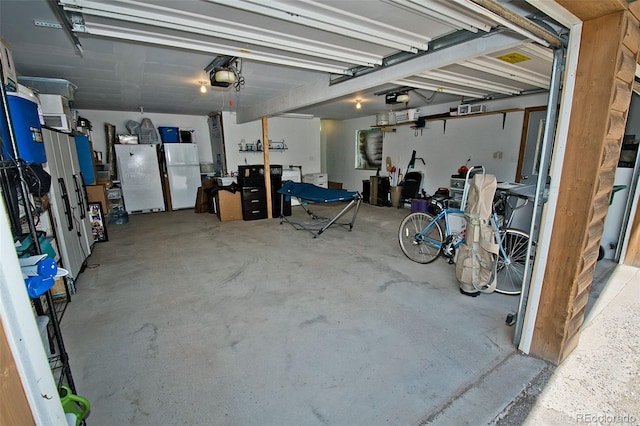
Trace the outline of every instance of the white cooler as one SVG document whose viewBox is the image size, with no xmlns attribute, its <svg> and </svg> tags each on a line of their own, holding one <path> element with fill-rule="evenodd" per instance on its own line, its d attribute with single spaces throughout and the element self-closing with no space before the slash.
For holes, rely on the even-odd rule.
<svg viewBox="0 0 640 426">
<path fill-rule="evenodd" d="M 310 174 L 305 174 L 303 178 L 303 182 L 313 184 L 324 188 L 328 188 L 328 175 L 325 173 L 308 173 Z"/>
</svg>

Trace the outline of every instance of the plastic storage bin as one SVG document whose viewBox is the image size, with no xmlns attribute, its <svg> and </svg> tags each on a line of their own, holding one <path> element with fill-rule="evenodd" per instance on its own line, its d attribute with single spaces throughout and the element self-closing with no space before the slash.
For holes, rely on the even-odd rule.
<svg viewBox="0 0 640 426">
<path fill-rule="evenodd" d="M 16 139 L 19 157 L 28 163 L 41 164 L 47 162 L 40 122 L 38 114 L 38 107 L 36 103 L 24 97 L 18 93 L 7 93 L 7 97 L 10 110 L 13 128 Z M 2 146 L 3 155 L 6 159 L 13 158 L 11 150 L 8 127 L 3 114 L 0 118 L 0 124 L 3 140 L 7 142 Z"/>
<path fill-rule="evenodd" d="M 162 142 L 165 143 L 179 143 L 180 139 L 179 127 L 158 127 L 159 134 Z"/>
</svg>

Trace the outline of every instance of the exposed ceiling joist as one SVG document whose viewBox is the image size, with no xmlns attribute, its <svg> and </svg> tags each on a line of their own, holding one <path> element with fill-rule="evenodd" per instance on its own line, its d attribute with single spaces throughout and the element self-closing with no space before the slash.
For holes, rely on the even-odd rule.
<svg viewBox="0 0 640 426">
<path fill-rule="evenodd" d="M 489 32 L 492 28 L 492 22 L 482 17 L 468 12 L 461 8 L 456 11 L 456 5 L 449 1 L 444 3 L 437 0 L 387 0 L 390 2 L 427 17 L 434 18 L 446 25 L 450 25 L 459 30 L 466 30 L 474 33 L 480 31 Z"/>
<path fill-rule="evenodd" d="M 301 7 L 293 3 L 287 3 L 275 0 L 267 2 L 259 0 L 207 0 L 207 1 L 220 4 L 298 24 L 334 33 L 404 51 L 415 53 L 419 50 L 426 50 L 428 47 L 429 37 L 421 37 L 414 33 L 379 22 L 320 3 L 313 2 L 306 0 L 299 0 L 298 3 L 302 3 L 307 7 Z M 318 11 L 313 9 L 308 6 L 314 6 L 321 9 Z"/>
<path fill-rule="evenodd" d="M 423 76 L 428 79 L 452 82 L 467 87 L 485 90 L 490 93 L 517 94 L 521 92 L 524 88 L 497 83 L 488 79 L 473 77 L 467 75 L 463 76 L 454 72 L 443 70 L 435 70 L 423 73 L 419 76 Z"/>
<path fill-rule="evenodd" d="M 514 47 L 522 43 L 522 39 L 514 34 L 504 33 L 494 33 L 484 37 L 463 43 L 453 48 L 444 49 L 386 68 L 382 71 L 369 74 L 349 80 L 339 84 L 329 85 L 328 81 L 319 82 L 291 89 L 285 94 L 272 98 L 266 102 L 249 106 L 238 110 L 237 117 L 238 123 L 253 121 L 263 116 L 269 116 L 294 110 L 345 96 L 363 90 L 367 90 L 393 81 L 405 79 L 410 76 L 456 63 L 468 58 Z"/>
<path fill-rule="evenodd" d="M 549 80 L 548 75 L 525 69 L 514 64 L 507 64 L 495 58 L 481 57 L 464 61 L 460 63 L 461 66 L 466 67 L 512 80 L 542 88 L 549 89 Z"/>
<path fill-rule="evenodd" d="M 381 55 L 334 45 L 313 39 L 294 36 L 273 30 L 259 28 L 249 25 L 197 14 L 159 5 L 134 3 L 125 7 L 117 4 L 108 4 L 87 0 L 74 0 L 72 6 L 65 2 L 65 11 L 76 12 L 80 6 L 84 21 L 83 32 L 92 33 L 93 25 L 100 25 L 100 21 L 92 22 L 90 17 L 96 17 L 125 22 L 135 25 L 143 24 L 157 29 L 159 35 L 169 30 L 176 30 L 182 32 L 186 41 L 196 35 L 251 44 L 285 51 L 353 64 L 368 66 L 381 65 L 383 59 Z"/>
</svg>

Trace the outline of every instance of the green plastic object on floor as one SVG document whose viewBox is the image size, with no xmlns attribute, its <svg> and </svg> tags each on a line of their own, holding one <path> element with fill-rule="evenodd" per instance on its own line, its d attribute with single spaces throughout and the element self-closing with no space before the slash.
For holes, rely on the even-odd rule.
<svg viewBox="0 0 640 426">
<path fill-rule="evenodd" d="M 62 406 L 65 414 L 71 414 L 75 415 L 76 421 L 76 426 L 80 426 L 83 420 L 88 416 L 90 409 L 90 402 L 85 398 L 74 394 L 69 387 L 62 385 L 60 388 L 59 393 Z"/>
</svg>

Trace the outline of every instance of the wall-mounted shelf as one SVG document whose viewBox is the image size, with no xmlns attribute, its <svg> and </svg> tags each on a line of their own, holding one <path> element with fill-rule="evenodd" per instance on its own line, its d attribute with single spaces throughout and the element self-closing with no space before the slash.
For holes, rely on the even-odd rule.
<svg viewBox="0 0 640 426">
<path fill-rule="evenodd" d="M 425 121 L 443 121 L 443 133 L 446 133 L 446 124 L 447 120 L 458 119 L 491 115 L 502 114 L 503 117 L 502 122 L 502 129 L 504 129 L 506 121 L 506 117 L 507 113 L 514 112 L 524 111 L 524 109 L 518 108 L 509 109 L 499 110 L 473 114 L 458 115 L 450 116 L 429 118 L 425 118 Z"/>
<path fill-rule="evenodd" d="M 285 147 L 283 148 L 271 148 L 270 147 L 269 152 L 279 151 L 277 152 L 282 152 L 287 150 L 289 148 Z M 239 149 L 239 152 L 250 152 L 257 153 L 265 151 L 262 149 L 257 150 L 253 150 L 245 149 L 246 150 Z"/>
<path fill-rule="evenodd" d="M 424 118 L 425 122 L 443 121 L 444 125 L 444 130 L 446 133 L 446 121 L 454 119 L 459 119 L 491 115 L 502 114 L 503 116 L 503 122 L 502 129 L 505 126 L 507 113 L 524 111 L 524 109 L 518 108 L 491 111 L 480 113 L 460 115 L 456 115 L 432 117 L 425 116 L 420 118 Z M 374 125 L 373 128 L 380 128 L 384 132 L 394 132 L 397 126 L 411 125 L 412 128 L 416 129 L 422 129 L 414 125 L 416 121 L 407 121 L 407 122 L 385 125 Z"/>
<path fill-rule="evenodd" d="M 265 152 L 261 145 L 256 146 L 256 144 L 252 143 L 246 143 L 248 144 L 240 143 L 242 144 L 238 144 L 239 148 L 239 152 Z M 270 141 L 269 146 L 269 152 L 276 151 L 282 152 L 288 149 L 286 144 L 283 139 L 282 141 Z M 245 145 L 245 148 L 242 147 L 243 144 Z"/>
</svg>

